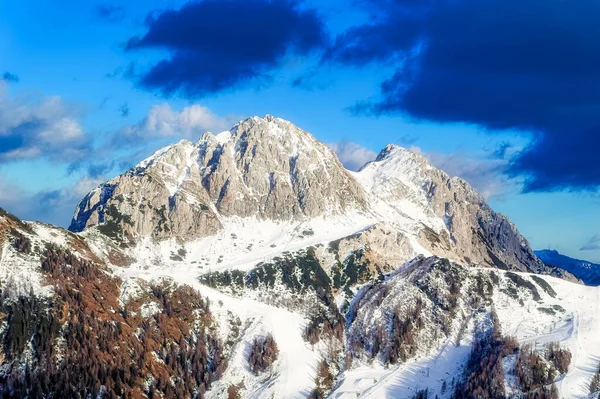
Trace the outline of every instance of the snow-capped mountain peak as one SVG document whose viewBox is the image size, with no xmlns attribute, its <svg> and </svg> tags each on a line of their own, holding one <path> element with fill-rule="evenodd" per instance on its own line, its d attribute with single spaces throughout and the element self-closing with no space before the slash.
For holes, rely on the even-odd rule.
<svg viewBox="0 0 600 399">
<path fill-rule="evenodd" d="M 287 224 L 285 228 L 300 229 L 307 225 L 320 226 L 321 220 L 328 220 L 327 228 L 314 238 L 336 239 L 349 232 L 356 232 L 384 222 L 392 226 L 411 243 L 406 260 L 417 254 L 436 254 L 472 264 L 531 271 L 544 269 L 514 225 L 503 216 L 494 212 L 477 192 L 461 179 L 451 178 L 444 172 L 435 168 L 421 155 L 393 144 L 386 146 L 376 159 L 355 173 L 345 170 L 331 149 L 289 121 L 267 115 L 242 120 L 229 130 L 215 135 L 207 131 L 196 143 L 184 140 L 161 149 L 126 173 L 98 187 L 82 200 L 76 211 L 71 229 L 78 232 L 93 226 L 127 241 L 138 242 L 145 237 L 162 239 L 177 238 L 190 242 L 228 232 L 241 224 L 259 230 L 272 231 L 264 223 Z M 248 255 L 236 248 L 232 253 L 232 263 Z M 280 237 L 295 241 L 293 237 L 280 233 Z M 247 243 L 257 251 L 259 243 Z"/>
<path fill-rule="evenodd" d="M 128 172 L 106 183 L 114 188 L 111 198 L 100 204 L 99 188 L 92 191 L 81 203 L 76 212 L 72 226 L 76 230 L 104 222 L 107 210 L 125 216 L 132 224 L 120 223 L 122 229 L 130 236 L 140 236 L 197 238 L 212 234 L 219 229 L 221 218 L 233 216 L 275 220 L 303 220 L 308 218 L 334 216 L 365 209 L 366 200 L 364 190 L 342 165 L 330 149 L 311 135 L 287 121 L 268 115 L 264 118 L 252 117 L 240 122 L 227 132 L 216 135 L 207 132 L 195 143 L 185 141 L 163 148 Z"/>
</svg>

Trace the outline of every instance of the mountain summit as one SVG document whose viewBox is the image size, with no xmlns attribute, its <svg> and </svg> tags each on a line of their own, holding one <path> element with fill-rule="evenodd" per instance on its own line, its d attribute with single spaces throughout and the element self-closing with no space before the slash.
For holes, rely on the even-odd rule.
<svg viewBox="0 0 600 399">
<path fill-rule="evenodd" d="M 70 227 L 71 231 L 81 231 L 87 227 L 105 223 L 113 225 L 112 229 L 133 237 L 150 235 L 157 238 L 180 237 L 186 239 L 198 238 L 213 234 L 222 227 L 222 219 L 229 216 L 250 217 L 275 220 L 300 220 L 317 217 L 338 215 L 353 210 L 366 210 L 366 200 L 364 190 L 343 167 L 331 149 L 289 122 L 268 115 L 263 118 L 253 117 L 240 122 L 228 131 L 216 135 L 206 132 L 196 144 L 185 140 L 160 150 L 126 173 L 94 189 L 79 204 Z"/>
<path fill-rule="evenodd" d="M 135 244 L 142 238 L 165 239 L 176 238 L 189 242 L 227 232 L 242 219 L 257 230 L 264 230 L 266 222 L 291 224 L 296 229 L 303 224 L 309 232 L 314 221 L 325 220 L 328 225 L 316 239 L 339 239 L 344 234 L 380 229 L 383 222 L 406 241 L 403 262 L 421 253 L 445 256 L 468 264 L 537 272 L 545 270 L 544 264 L 537 259 L 526 241 L 507 218 L 491 209 L 480 195 L 462 179 L 451 177 L 434 167 L 422 156 L 396 145 L 389 145 L 372 161 L 355 173 L 345 169 L 330 148 L 290 122 L 268 115 L 262 118 L 251 117 L 216 135 L 207 132 L 195 143 L 184 140 L 162 149 L 127 172 L 93 189 L 78 205 L 70 227 L 71 231 L 80 232 L 94 226 L 105 235 Z M 248 258 L 236 248 L 229 253 L 234 257 Z M 297 238 L 290 236 L 286 245 L 294 245 Z M 259 243 L 249 243 L 253 251 L 260 249 Z M 267 254 L 279 251 L 263 248 Z"/>
</svg>

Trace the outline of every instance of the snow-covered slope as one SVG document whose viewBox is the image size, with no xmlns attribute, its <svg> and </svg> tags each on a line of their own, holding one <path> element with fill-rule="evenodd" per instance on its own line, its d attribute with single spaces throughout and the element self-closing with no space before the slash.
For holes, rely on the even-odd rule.
<svg viewBox="0 0 600 399">
<path fill-rule="evenodd" d="M 109 352 L 125 347 L 139 368 L 130 368 L 127 361 L 112 363 L 110 373 L 93 370 L 108 381 L 101 388 L 81 386 L 78 395 L 86 396 L 100 389 L 109 396 L 123 390 L 139 397 L 155 395 L 187 397 L 300 398 L 410 397 L 426 387 L 431 397 L 452 397 L 455 388 L 472 384 L 473 349 L 487 339 L 503 348 L 513 335 L 519 342 L 494 359 L 495 375 L 502 375 L 503 392 L 509 397 L 527 391 L 516 371 L 531 342 L 537 356 L 547 356 L 549 342 L 556 342 L 573 355 L 567 372 L 553 372 L 551 361 L 540 357 L 546 375 L 550 374 L 562 397 L 586 397 L 586 388 L 600 357 L 600 344 L 593 331 L 598 328 L 598 289 L 567 281 L 569 274 L 540 262 L 512 222 L 492 210 L 480 195 L 462 179 L 452 177 L 430 165 L 424 157 L 392 144 L 358 172 L 346 171 L 330 149 L 290 122 L 268 116 L 250 118 L 219 134 L 205 133 L 197 143 L 182 141 L 162 149 L 127 172 L 92 190 L 78 205 L 71 227 L 75 233 L 36 223 L 25 223 L 0 211 L 0 284 L 29 282 L 33 290 L 21 289 L 9 300 L 0 299 L 0 334 L 21 347 L 33 343 L 25 353 L 9 349 L 0 368 L 0 394 L 5 376 L 17 393 L 23 364 L 44 375 L 65 375 L 77 368 L 67 360 L 58 369 L 44 370 L 49 361 L 34 358 L 40 335 L 56 345 L 58 355 L 44 346 L 51 359 L 76 359 L 80 348 L 102 359 L 112 358 Z M 27 305 L 29 296 L 45 298 L 40 306 L 63 323 L 47 331 L 34 312 L 15 317 L 14 296 Z M 94 342 L 95 333 L 78 334 L 93 325 L 113 347 Z M 257 342 L 268 335 L 279 350 L 260 348 Z M 74 357 L 63 357 L 65 348 L 75 351 Z M 551 380 L 535 389 L 550 389 Z M 28 326 L 15 336 L 14 327 Z"/>
<path fill-rule="evenodd" d="M 544 352 L 550 343 L 556 343 L 573 355 L 567 374 L 556 375 L 553 379 L 562 398 L 589 398 L 589 382 L 600 364 L 600 337 L 597 332 L 600 327 L 600 288 L 586 286 L 551 277 L 486 269 L 464 269 L 459 266 L 446 267 L 440 275 L 430 266 L 440 261 L 432 258 L 405 266 L 391 276 L 381 285 L 366 286 L 358 295 L 360 306 L 355 303 L 357 313 L 348 332 L 348 339 L 353 340 L 353 334 L 367 338 L 367 355 L 375 337 L 368 331 L 376 331 L 391 320 L 385 314 L 406 314 L 402 307 L 411 307 L 417 298 L 422 297 L 422 308 L 417 315 L 424 325 L 415 331 L 414 358 L 398 366 L 386 367 L 381 363 L 391 339 L 381 333 L 380 352 L 374 361 L 361 363 L 341 376 L 330 397 L 335 398 L 373 398 L 410 397 L 420 390 L 428 388 L 430 397 L 452 397 L 452 381 L 461 381 L 473 342 L 473 333 L 485 320 L 485 308 L 494 310 L 499 320 L 502 334 L 516 338 L 520 347 L 530 343 L 536 351 Z M 457 308 L 445 335 L 439 318 L 437 322 L 431 317 L 444 311 L 444 306 L 437 307 L 431 302 L 432 298 L 440 299 L 445 297 L 433 295 L 426 287 L 444 286 L 440 279 L 457 278 L 460 283 Z M 507 386 L 507 398 L 520 392 L 515 368 L 514 355 L 505 357 L 504 379 Z M 481 293 L 475 294 L 476 286 L 482 281 L 486 286 Z M 475 308 L 470 300 L 479 296 L 482 301 Z"/>
<path fill-rule="evenodd" d="M 61 228 L 37 222 L 24 222 L 9 214 L 0 207 L 0 286 L 6 295 L 10 290 L 14 296 L 31 292 L 43 297 L 52 296 L 52 286 L 47 284 L 40 270 L 40 257 L 42 252 L 46 247 L 51 246 L 70 249 L 80 257 L 87 260 L 97 260 L 97 258 L 84 241 L 78 236 Z"/>
<path fill-rule="evenodd" d="M 534 252 L 541 260 L 548 264 L 559 267 L 571 273 L 588 285 L 600 285 L 600 265 L 588 261 L 576 259 L 560 254 L 558 251 L 546 249 L 547 250 L 538 250 Z"/>
</svg>

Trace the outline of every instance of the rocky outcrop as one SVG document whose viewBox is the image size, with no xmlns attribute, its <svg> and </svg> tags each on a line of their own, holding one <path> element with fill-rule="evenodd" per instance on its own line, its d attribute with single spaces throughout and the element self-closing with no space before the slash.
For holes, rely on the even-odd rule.
<svg viewBox="0 0 600 399">
<path fill-rule="evenodd" d="M 385 229 L 375 228 L 361 232 L 362 237 L 351 245 L 371 246 L 371 254 L 383 242 L 376 255 L 379 265 L 400 264 L 421 252 L 449 258 L 462 263 L 533 272 L 548 272 L 547 267 L 535 255 L 528 244 L 508 218 L 492 210 L 481 195 L 462 179 L 450 176 L 432 166 L 423 156 L 395 145 L 388 145 L 375 160 L 356 173 L 345 170 L 333 152 L 311 135 L 287 121 L 267 115 L 263 118 L 253 117 L 240 122 L 230 130 L 216 135 L 207 132 L 195 143 L 185 140 L 161 150 L 126 173 L 96 188 L 83 199 L 76 210 L 70 230 L 80 231 L 93 226 L 110 237 L 127 241 L 143 237 L 162 239 L 175 237 L 188 241 L 213 235 L 221 230 L 231 217 L 284 222 L 300 222 L 319 218 L 352 217 L 357 214 L 367 218 L 375 225 L 385 222 Z"/>
<path fill-rule="evenodd" d="M 457 177 L 451 177 L 444 172 L 434 167 L 421 155 L 395 145 L 388 145 L 378 156 L 375 161 L 365 165 L 358 175 L 372 195 L 391 207 L 400 209 L 407 213 L 412 211 L 412 217 L 423 224 L 418 232 L 419 242 L 433 254 L 448 257 L 467 264 L 475 264 L 507 269 L 535 272 L 543 272 L 544 266 L 534 254 L 527 241 L 518 231 L 515 225 L 505 216 L 492 210 L 481 195 L 465 181 Z"/>
<path fill-rule="evenodd" d="M 306 132 L 284 120 L 268 116 L 264 118 L 255 117 L 242 121 L 229 131 L 216 135 L 205 133 L 196 144 L 185 140 L 161 150 L 128 172 L 100 186 L 87 195 L 77 207 L 70 229 L 74 231 L 81 231 L 88 227 L 98 225 L 107 233 L 125 237 L 152 236 L 158 238 L 178 237 L 189 240 L 213 234 L 221 228 L 221 218 L 229 216 L 250 217 L 275 220 L 299 220 L 337 215 L 350 210 L 364 210 L 366 202 L 364 190 L 344 168 L 330 149 Z"/>
<path fill-rule="evenodd" d="M 205 134 L 198 144 L 198 163 L 202 172 L 202 184 L 221 215 L 252 216 L 276 220 L 301 219 L 340 214 L 351 209 L 365 209 L 365 195 L 362 188 L 343 167 L 333 152 L 325 145 L 319 142 L 311 135 L 286 121 L 268 115 L 264 118 L 253 117 L 241 122 L 228 132 L 217 135 Z"/>
<path fill-rule="evenodd" d="M 187 240 L 212 234 L 220 229 L 221 224 L 209 197 L 200 184 L 199 169 L 187 165 L 188 158 L 193 149 L 193 144 L 185 140 L 168 148 L 154 158 L 143 162 L 131 170 L 91 191 L 79 204 L 70 227 L 72 231 L 81 231 L 87 227 L 98 225 L 101 232 L 113 238 L 130 239 L 140 236 L 150 236 L 162 238 L 176 236 Z"/>
<path fill-rule="evenodd" d="M 364 260 L 378 269 L 382 272 L 388 272 L 418 255 L 418 253 L 407 236 L 392 225 L 385 222 L 379 222 L 357 233 L 327 243 L 327 249 L 323 251 L 317 252 L 321 264 L 328 270 L 340 262 L 344 262 L 349 258 L 359 253 Z"/>
</svg>

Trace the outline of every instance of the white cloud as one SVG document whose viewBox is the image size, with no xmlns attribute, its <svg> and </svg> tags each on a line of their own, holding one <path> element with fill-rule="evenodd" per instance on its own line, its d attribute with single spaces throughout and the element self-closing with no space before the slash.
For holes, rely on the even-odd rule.
<svg viewBox="0 0 600 399">
<path fill-rule="evenodd" d="M 55 161 L 68 163 L 82 158 L 90 148 L 90 139 L 85 133 L 76 118 L 76 112 L 70 107 L 58 96 L 37 97 L 10 97 L 6 85 L 0 82 L 0 162 L 16 161 L 42 157 Z"/>
<path fill-rule="evenodd" d="M 105 181 L 104 177 L 92 178 L 84 175 L 71 186 L 53 190 L 43 190 L 36 193 L 29 193 L 12 181 L 4 176 L 0 175 L 0 206 L 8 211 L 25 220 L 39 221 L 64 227 L 68 227 L 77 204 L 89 191 Z"/>
<path fill-rule="evenodd" d="M 342 141 L 328 144 L 328 146 L 336 153 L 340 161 L 347 169 L 355 171 L 359 169 L 366 164 L 366 163 L 375 159 L 377 155 L 377 153 L 355 143 L 347 141 Z"/>
<path fill-rule="evenodd" d="M 456 152 L 447 154 L 434 151 L 425 152 L 419 147 L 413 146 L 409 149 L 426 157 L 431 164 L 447 173 L 448 175 L 461 177 L 474 187 L 486 200 L 501 198 L 509 194 L 520 192 L 523 182 L 519 179 L 510 178 L 503 173 L 513 152 L 519 149 L 511 149 L 503 157 L 492 157 L 489 153 L 471 154 L 464 152 Z M 344 166 L 350 170 L 357 170 L 366 163 L 375 159 L 377 153 L 355 143 L 346 141 L 335 142 L 328 145 L 336 153 Z"/>
<path fill-rule="evenodd" d="M 21 188 L 17 185 L 5 177 L 0 174 L 0 207 L 5 203 L 13 202 L 14 201 L 18 201 L 20 197 L 24 194 Z"/>
<path fill-rule="evenodd" d="M 173 110 L 169 104 L 165 103 L 152 106 L 148 112 L 147 116 L 137 124 L 127 127 L 123 130 L 123 134 L 130 140 L 137 139 L 153 139 L 170 137 L 183 138 L 197 138 L 206 131 L 219 132 L 228 129 L 240 119 L 232 116 L 219 116 L 212 112 L 209 108 L 196 104 L 185 107 L 181 111 Z"/>
<path fill-rule="evenodd" d="M 106 177 L 99 177 L 91 178 L 93 177 L 84 176 L 79 180 L 75 183 L 71 190 L 69 190 L 76 198 L 80 200 L 86 195 L 93 189 L 98 186 L 105 181 L 106 181 Z"/>
</svg>

